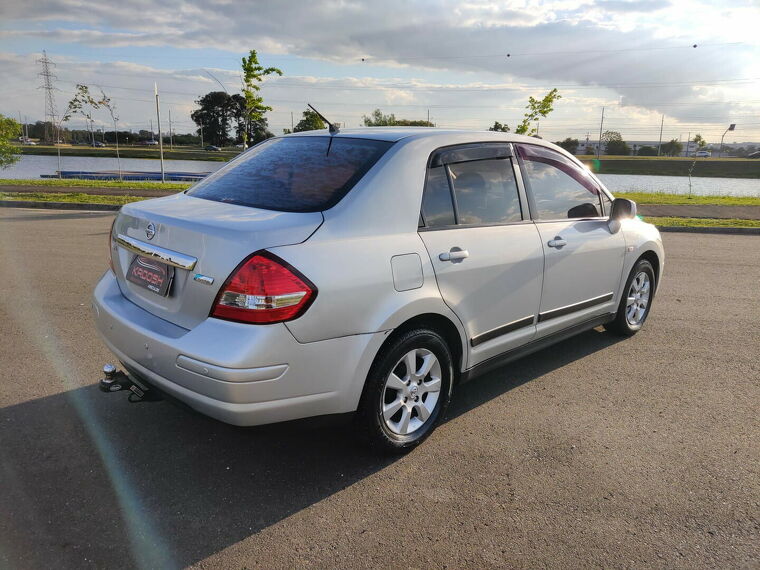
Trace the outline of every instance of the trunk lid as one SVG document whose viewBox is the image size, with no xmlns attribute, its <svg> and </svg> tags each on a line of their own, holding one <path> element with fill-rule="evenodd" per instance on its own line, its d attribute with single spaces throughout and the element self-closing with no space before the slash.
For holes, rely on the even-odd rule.
<svg viewBox="0 0 760 570">
<path fill-rule="evenodd" d="M 219 289 L 242 260 L 255 251 L 273 247 L 301 243 L 310 237 L 324 221 L 321 212 L 294 213 L 266 210 L 197 198 L 183 194 L 172 196 L 128 204 L 122 207 L 113 228 L 113 239 L 120 235 L 130 239 L 140 247 L 147 246 L 175 252 L 197 261 L 192 269 L 175 268 L 173 281 L 168 296 L 163 297 L 126 279 L 126 274 L 132 261 L 137 255 L 134 251 L 113 243 L 113 265 L 121 291 L 129 300 L 158 317 L 189 330 L 207 318 Z M 147 230 L 150 223 L 155 234 L 149 239 Z M 210 285 L 208 279 L 195 279 L 196 274 L 214 280 Z"/>
</svg>

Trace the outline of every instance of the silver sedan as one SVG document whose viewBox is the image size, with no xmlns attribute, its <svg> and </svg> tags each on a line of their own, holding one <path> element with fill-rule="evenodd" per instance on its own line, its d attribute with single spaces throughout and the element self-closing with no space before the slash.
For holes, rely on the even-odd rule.
<svg viewBox="0 0 760 570">
<path fill-rule="evenodd" d="M 97 329 L 125 369 L 114 385 L 115 369 L 108 367 L 106 380 L 113 390 L 128 384 L 135 397 L 161 392 L 215 418 L 235 425 L 253 425 L 327 414 L 353 413 L 359 435 L 378 449 L 408 451 L 427 437 L 443 417 L 455 385 L 577 333 L 599 325 L 624 336 L 636 333 L 646 320 L 663 272 L 664 253 L 658 230 L 637 218 L 634 202 L 614 198 L 584 165 L 559 147 L 538 139 L 503 133 L 390 128 L 369 128 L 336 132 L 314 131 L 270 139 L 256 146 L 182 194 L 124 205 L 110 233 L 111 266 L 95 288 L 93 304 Z"/>
</svg>

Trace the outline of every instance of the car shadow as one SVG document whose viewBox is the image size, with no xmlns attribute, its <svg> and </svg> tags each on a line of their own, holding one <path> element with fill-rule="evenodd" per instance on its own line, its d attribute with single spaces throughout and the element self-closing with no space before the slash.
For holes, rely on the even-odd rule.
<svg viewBox="0 0 760 570">
<path fill-rule="evenodd" d="M 625 338 L 608 332 L 601 327 L 592 329 L 507 364 L 457 387 L 446 417 L 447 422 L 506 392 L 532 380 L 598 351 L 605 349 L 621 341 Z"/>
<path fill-rule="evenodd" d="M 395 462 L 397 457 L 377 456 L 355 443 L 350 430 L 330 423 L 298 422 L 253 428 L 235 428 L 165 402 L 129 404 L 123 394 L 102 394 L 96 386 L 88 386 L 0 409 L 0 566 L 31 567 L 94 565 L 100 567 L 184 567 L 210 556 L 338 492 Z M 616 337 L 594 330 L 539 352 L 457 388 L 447 419 L 459 416 L 493 398 L 546 373 L 613 344 Z"/>
</svg>

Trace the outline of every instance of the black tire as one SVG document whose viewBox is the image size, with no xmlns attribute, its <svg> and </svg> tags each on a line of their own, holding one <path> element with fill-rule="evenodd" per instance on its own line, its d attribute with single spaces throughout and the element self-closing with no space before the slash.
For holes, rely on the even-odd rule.
<svg viewBox="0 0 760 570">
<path fill-rule="evenodd" d="M 604 326 L 607 330 L 623 336 L 631 336 L 637 333 L 642 327 L 647 318 L 653 304 L 656 285 L 654 268 L 648 260 L 644 259 L 639 259 L 632 269 L 626 282 L 615 319 Z M 648 302 L 643 314 L 636 323 L 631 323 L 627 317 L 627 301 L 632 284 L 634 280 L 640 273 L 644 273 L 648 276 L 650 289 Z"/>
<path fill-rule="evenodd" d="M 444 338 L 434 330 L 420 328 L 405 332 L 385 345 L 378 354 L 369 372 L 355 419 L 357 434 L 364 443 L 376 450 L 388 453 L 405 453 L 417 446 L 430 435 L 444 415 L 450 401 L 453 382 L 453 369 L 451 352 Z M 389 386 L 390 392 L 386 391 L 386 384 L 391 373 L 406 369 L 406 365 L 401 362 L 411 350 L 429 351 L 434 355 L 440 366 L 440 387 L 434 407 L 427 418 L 419 428 L 405 435 L 397 434 L 387 425 L 382 411 L 389 394 L 393 394 L 393 388 Z M 429 373 L 425 378 L 430 382 L 433 375 Z M 418 408 L 409 412 L 413 418 Z M 421 365 L 415 372 L 422 370 Z M 429 398 L 423 393 L 422 398 Z M 418 414 L 417 420 L 422 421 Z M 397 395 L 402 396 L 400 390 Z M 416 405 L 410 402 L 410 406 Z"/>
</svg>

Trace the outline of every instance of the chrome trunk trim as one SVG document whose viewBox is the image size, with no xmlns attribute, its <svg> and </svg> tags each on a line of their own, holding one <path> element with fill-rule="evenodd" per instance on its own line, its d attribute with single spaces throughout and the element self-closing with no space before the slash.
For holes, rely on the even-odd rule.
<svg viewBox="0 0 760 570">
<path fill-rule="evenodd" d="M 126 249 L 135 253 L 149 257 L 178 268 L 192 271 L 197 263 L 197 258 L 151 244 L 146 243 L 122 234 L 117 234 L 114 239 L 117 244 Z"/>
</svg>

